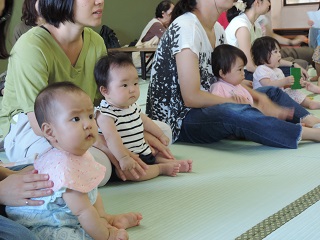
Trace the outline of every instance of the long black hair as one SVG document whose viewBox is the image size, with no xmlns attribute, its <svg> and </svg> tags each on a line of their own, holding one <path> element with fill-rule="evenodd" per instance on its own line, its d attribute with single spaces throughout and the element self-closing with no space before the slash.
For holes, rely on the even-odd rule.
<svg viewBox="0 0 320 240">
<path fill-rule="evenodd" d="M 8 51 L 6 47 L 6 42 L 7 30 L 10 22 L 11 14 L 12 16 L 13 4 L 14 0 L 5 0 L 5 8 L 4 8 L 2 16 L 0 16 L 0 59 L 5 59 L 9 57 L 9 55 Z"/>
<path fill-rule="evenodd" d="M 195 0 L 179 0 L 175 6 L 172 12 L 171 17 L 171 23 L 178 17 L 182 15 L 187 12 L 191 12 L 196 9 L 197 3 L 197 1 Z"/>
</svg>

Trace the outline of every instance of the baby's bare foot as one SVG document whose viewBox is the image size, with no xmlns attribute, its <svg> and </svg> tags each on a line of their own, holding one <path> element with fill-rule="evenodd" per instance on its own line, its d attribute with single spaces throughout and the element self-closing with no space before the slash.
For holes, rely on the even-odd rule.
<svg viewBox="0 0 320 240">
<path fill-rule="evenodd" d="M 179 162 L 180 165 L 179 172 L 191 172 L 192 170 L 192 165 L 193 161 L 191 160 L 177 160 L 175 161 Z"/>
<path fill-rule="evenodd" d="M 309 91 L 313 93 L 319 94 L 320 93 L 320 89 L 319 86 L 312 84 L 314 83 L 307 82 L 306 86 L 305 88 Z"/>
<path fill-rule="evenodd" d="M 136 226 L 140 225 L 140 222 L 142 219 L 143 218 L 141 213 L 130 212 L 130 213 L 121 214 L 113 215 L 108 215 L 108 222 L 113 226 L 119 229 L 125 229 Z"/>
<path fill-rule="evenodd" d="M 160 171 L 160 175 L 175 176 L 176 176 L 179 171 L 179 169 L 180 165 L 178 161 L 171 161 L 173 162 L 163 163 L 158 164 Z"/>
<path fill-rule="evenodd" d="M 110 232 L 108 239 L 109 240 L 128 240 L 129 238 L 127 231 L 124 229 L 118 229 L 114 227 L 110 227 L 112 228 L 109 228 L 109 234 Z"/>
</svg>

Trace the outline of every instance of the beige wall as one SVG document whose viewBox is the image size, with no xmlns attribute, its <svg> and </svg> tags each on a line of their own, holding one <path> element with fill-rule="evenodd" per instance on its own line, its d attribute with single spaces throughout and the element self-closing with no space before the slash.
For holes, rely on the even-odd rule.
<svg viewBox="0 0 320 240">
<path fill-rule="evenodd" d="M 315 11 L 317 10 L 319 5 L 318 3 L 309 5 L 291 6 L 283 6 L 283 0 L 271 0 L 271 8 L 272 22 L 273 28 L 299 28 L 308 27 L 307 21 L 308 21 L 307 11 Z"/>
<path fill-rule="evenodd" d="M 122 45 L 128 44 L 135 39 L 139 37 L 144 27 L 151 18 L 154 17 L 156 7 L 161 0 L 105 0 L 105 5 L 102 24 L 108 25 L 110 27 L 115 31 Z M 15 7 L 10 26 L 9 35 L 8 46 L 11 47 L 11 38 L 13 33 L 13 29 L 16 24 L 19 23 L 21 15 L 22 0 L 15 0 Z M 7 65 L 7 61 L 0 61 L 0 73 L 4 71 Z M 99 33 L 100 27 L 94 29 Z M 174 0 L 172 2 L 176 3 L 178 0 Z"/>
</svg>

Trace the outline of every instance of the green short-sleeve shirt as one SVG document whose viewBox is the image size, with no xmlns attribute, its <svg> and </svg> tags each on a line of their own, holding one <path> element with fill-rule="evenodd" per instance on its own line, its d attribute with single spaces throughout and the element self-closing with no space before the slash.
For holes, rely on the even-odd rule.
<svg viewBox="0 0 320 240">
<path fill-rule="evenodd" d="M 0 113 L 0 137 L 4 138 L 8 134 L 12 117 L 17 114 L 22 112 L 26 113 L 34 111 L 34 102 L 39 91 L 49 84 L 56 82 L 67 81 L 72 82 L 84 90 L 90 97 L 93 101 L 101 97 L 97 88 L 94 77 L 94 67 L 97 60 L 102 56 L 106 54 L 106 48 L 103 40 L 98 33 L 89 28 L 85 28 L 83 34 L 83 47 L 75 65 L 73 66 L 64 52 L 46 29 L 39 27 L 34 27 L 22 36 L 16 43 L 13 48 L 9 59 L 5 92 Z"/>
</svg>

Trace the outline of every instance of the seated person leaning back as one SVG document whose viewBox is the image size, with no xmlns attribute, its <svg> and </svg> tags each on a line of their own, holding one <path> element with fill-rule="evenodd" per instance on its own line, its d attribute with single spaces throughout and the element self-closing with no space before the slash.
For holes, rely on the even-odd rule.
<svg viewBox="0 0 320 240">
<path fill-rule="evenodd" d="M 155 17 L 150 20 L 143 30 L 141 35 L 135 46 L 138 47 L 153 47 L 157 46 L 160 40 L 160 39 L 168 27 L 171 20 L 171 13 L 174 7 L 174 5 L 172 2 L 168 0 L 163 0 L 165 1 L 162 1 L 157 5 L 155 13 Z M 140 55 L 138 52 L 134 52 L 132 56 L 134 64 L 136 67 L 140 67 L 141 63 L 140 59 Z"/>
</svg>

